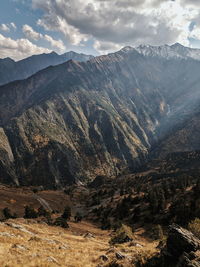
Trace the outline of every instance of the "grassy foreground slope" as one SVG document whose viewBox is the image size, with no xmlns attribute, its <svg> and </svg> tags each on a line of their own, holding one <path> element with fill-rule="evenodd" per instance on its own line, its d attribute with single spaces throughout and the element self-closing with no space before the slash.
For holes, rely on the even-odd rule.
<svg viewBox="0 0 200 267">
<path fill-rule="evenodd" d="M 83 221 L 80 223 L 69 222 L 69 229 L 65 229 L 58 227 L 49 226 L 45 224 L 40 224 L 33 220 L 17 219 L 15 220 L 9 220 L 0 224 L 0 266 L 14 267 L 31 266 L 41 266 L 39 267 L 54 266 L 81 267 L 100 266 L 112 266 L 111 263 L 116 262 L 122 266 L 135 266 L 134 262 L 141 258 L 141 255 L 148 255 L 148 258 L 157 251 L 156 248 L 157 242 L 149 242 L 142 238 L 139 233 L 135 235 L 135 240 L 138 245 L 131 244 L 130 242 L 113 247 L 109 244 L 110 236 L 110 232 L 101 230 L 95 226 L 87 222 Z M 123 255 L 124 259 L 117 259 L 116 253 Z M 102 259 L 102 255 L 108 259 L 106 261 Z"/>
</svg>

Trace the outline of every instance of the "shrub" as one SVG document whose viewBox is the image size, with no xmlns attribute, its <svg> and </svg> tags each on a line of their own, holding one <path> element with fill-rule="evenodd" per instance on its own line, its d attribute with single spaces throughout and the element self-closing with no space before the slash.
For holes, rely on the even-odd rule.
<svg viewBox="0 0 200 267">
<path fill-rule="evenodd" d="M 197 237 L 200 239 L 200 219 L 198 218 L 196 218 L 196 219 L 190 222 L 188 226 L 189 230 Z"/>
<path fill-rule="evenodd" d="M 30 206 L 25 206 L 25 211 L 24 218 L 37 218 L 38 217 L 38 213 L 34 210 L 35 209 Z"/>
<path fill-rule="evenodd" d="M 5 215 L 5 219 L 13 218 L 12 219 L 16 218 L 16 217 L 15 213 L 13 216 L 11 213 L 10 209 L 7 207 L 2 210 L 3 212 L 4 217 Z"/>
<path fill-rule="evenodd" d="M 82 221 L 82 217 L 83 218 L 81 214 L 78 212 L 77 212 L 74 218 L 75 219 L 75 223 L 76 221 L 77 223 Z"/>
<path fill-rule="evenodd" d="M 127 242 L 132 241 L 134 236 L 131 228 L 130 227 L 123 224 L 122 225 L 116 232 L 115 235 L 111 238 L 110 243 L 111 244 L 115 244 L 119 243 L 118 244 Z"/>
<path fill-rule="evenodd" d="M 163 230 L 161 225 L 157 225 L 153 226 L 151 230 L 151 234 L 150 234 L 153 239 L 158 240 L 162 240 L 164 239 L 164 235 Z"/>
<path fill-rule="evenodd" d="M 54 223 L 54 225 L 63 227 L 64 228 L 69 228 L 69 224 L 68 226 L 66 219 L 63 218 L 63 217 L 60 217 L 56 218 L 56 219 Z"/>
<path fill-rule="evenodd" d="M 63 213 L 61 217 L 64 219 L 69 220 L 71 216 L 71 208 L 68 206 L 66 206 Z"/>
<path fill-rule="evenodd" d="M 49 216 L 50 213 L 42 206 L 40 206 L 38 210 L 38 216 L 42 216 L 46 217 Z"/>
<path fill-rule="evenodd" d="M 33 193 L 36 193 L 34 194 L 38 193 L 38 189 L 37 188 L 34 188 L 32 189 Z"/>
</svg>

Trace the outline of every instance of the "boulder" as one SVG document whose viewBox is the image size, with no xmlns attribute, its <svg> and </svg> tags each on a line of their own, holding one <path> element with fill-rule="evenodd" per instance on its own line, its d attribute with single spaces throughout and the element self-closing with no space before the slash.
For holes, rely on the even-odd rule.
<svg viewBox="0 0 200 267">
<path fill-rule="evenodd" d="M 196 237 L 189 231 L 179 226 L 174 224 L 175 225 L 170 226 L 170 230 L 169 235 L 167 241 L 167 252 L 177 259 L 184 253 L 189 253 L 193 251 L 194 252 L 200 249 L 200 240 Z"/>
</svg>

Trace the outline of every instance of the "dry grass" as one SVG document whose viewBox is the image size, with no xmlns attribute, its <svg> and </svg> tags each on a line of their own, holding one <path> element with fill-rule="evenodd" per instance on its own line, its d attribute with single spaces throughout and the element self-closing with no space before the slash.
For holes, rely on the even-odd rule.
<svg viewBox="0 0 200 267">
<path fill-rule="evenodd" d="M 27 233 L 3 223 L 0 224 L 0 266 L 9 267 L 39 266 L 43 267 L 50 266 L 85 267 L 90 267 L 99 265 L 104 266 L 116 258 L 115 254 L 117 250 L 127 257 L 120 261 L 125 266 L 133 266 L 131 262 L 142 255 L 155 253 L 157 243 L 147 243 L 143 240 L 138 241 L 142 246 L 136 246 L 129 243 L 120 245 L 114 248 L 109 246 L 110 234 L 108 231 L 103 231 L 88 222 L 74 223 L 69 223 L 70 228 L 65 230 L 59 227 L 54 227 L 43 224 L 39 224 L 32 220 L 19 219 L 15 220 L 9 220 L 8 222 L 14 223 L 20 225 L 30 232 Z M 109 262 L 103 262 L 100 258 L 101 255 L 105 255 L 109 258 Z M 92 233 L 93 237 L 83 237 L 87 232 Z"/>
</svg>

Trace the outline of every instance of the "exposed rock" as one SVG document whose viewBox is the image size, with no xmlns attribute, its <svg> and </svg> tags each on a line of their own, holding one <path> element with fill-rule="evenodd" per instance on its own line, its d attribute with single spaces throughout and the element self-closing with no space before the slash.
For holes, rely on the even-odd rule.
<svg viewBox="0 0 200 267">
<path fill-rule="evenodd" d="M 101 254 L 100 259 L 104 261 L 108 261 L 109 259 L 106 255 L 102 255 Z"/>
<path fill-rule="evenodd" d="M 85 238 L 95 238 L 95 237 L 91 232 L 90 234 L 89 232 L 85 234 L 84 237 Z"/>
<path fill-rule="evenodd" d="M 16 237 L 16 235 L 11 233 L 4 232 L 0 232 L 0 236 L 10 237 L 13 238 L 11 237 Z"/>
<path fill-rule="evenodd" d="M 35 235 L 35 234 L 25 228 L 24 226 L 17 224 L 9 222 L 6 222 L 5 224 L 11 227 L 19 230 L 23 232 L 27 233 L 31 235 Z"/>
<path fill-rule="evenodd" d="M 178 259 L 183 253 L 188 253 L 198 251 L 196 250 L 200 249 L 200 240 L 194 236 L 191 232 L 177 225 L 172 225 L 170 228 L 169 237 L 168 235 L 167 244 L 167 252 L 171 254 L 174 258 Z"/>
<path fill-rule="evenodd" d="M 119 252 L 116 252 L 115 255 L 117 259 L 121 260 L 125 258 L 125 256 Z"/>
<path fill-rule="evenodd" d="M 191 232 L 177 225 L 171 225 L 166 245 L 161 251 L 160 257 L 156 257 L 150 260 L 145 266 L 166 267 L 170 266 L 171 267 L 199 267 L 200 265 L 200 259 L 199 255 L 200 251 L 200 240 L 194 236 Z"/>
<path fill-rule="evenodd" d="M 12 244 L 12 248 L 16 248 L 22 250 L 30 250 L 28 248 L 23 245 L 18 244 L 14 244 L 13 246 Z"/>
<path fill-rule="evenodd" d="M 50 256 L 48 257 L 47 258 L 48 263 L 49 262 L 54 262 L 52 263 L 60 264 L 58 262 L 54 257 Z"/>
<path fill-rule="evenodd" d="M 42 238 L 35 236 L 31 237 L 28 241 L 30 241 L 41 242 L 42 240 Z"/>
</svg>

